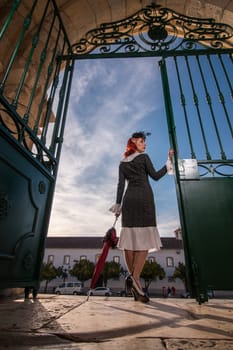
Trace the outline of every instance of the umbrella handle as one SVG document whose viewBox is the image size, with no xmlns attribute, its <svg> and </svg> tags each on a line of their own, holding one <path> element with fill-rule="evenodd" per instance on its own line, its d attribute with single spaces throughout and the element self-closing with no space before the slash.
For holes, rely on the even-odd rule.
<svg viewBox="0 0 233 350">
<path fill-rule="evenodd" d="M 115 220 L 113 224 L 113 227 L 115 227 L 117 221 L 119 216 L 116 216 Z"/>
</svg>

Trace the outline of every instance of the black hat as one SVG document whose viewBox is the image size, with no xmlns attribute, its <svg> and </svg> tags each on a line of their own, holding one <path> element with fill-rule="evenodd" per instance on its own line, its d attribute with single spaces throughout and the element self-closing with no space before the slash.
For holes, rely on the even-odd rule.
<svg viewBox="0 0 233 350">
<path fill-rule="evenodd" d="M 151 135 L 151 133 L 149 132 L 140 131 L 138 132 L 133 133 L 131 137 L 134 138 L 141 138 L 146 139 L 146 137 Z"/>
</svg>

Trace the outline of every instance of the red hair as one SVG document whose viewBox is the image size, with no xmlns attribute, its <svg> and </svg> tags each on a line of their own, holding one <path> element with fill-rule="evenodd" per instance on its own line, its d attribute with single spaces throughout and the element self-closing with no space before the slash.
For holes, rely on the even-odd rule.
<svg viewBox="0 0 233 350">
<path fill-rule="evenodd" d="M 126 147 L 126 149 L 124 153 L 124 158 L 125 158 L 134 153 L 137 151 L 137 148 L 135 144 L 132 140 L 132 136 L 128 141 Z"/>
</svg>

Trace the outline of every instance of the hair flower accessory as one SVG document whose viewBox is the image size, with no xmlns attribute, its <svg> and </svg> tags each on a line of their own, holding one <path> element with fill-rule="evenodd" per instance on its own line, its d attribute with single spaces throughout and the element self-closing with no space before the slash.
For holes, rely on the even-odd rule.
<svg viewBox="0 0 233 350">
<path fill-rule="evenodd" d="M 152 135 L 150 134 L 152 133 L 143 131 L 139 131 L 137 132 L 136 132 L 132 134 L 132 138 L 141 138 L 146 139 L 146 137 Z"/>
</svg>

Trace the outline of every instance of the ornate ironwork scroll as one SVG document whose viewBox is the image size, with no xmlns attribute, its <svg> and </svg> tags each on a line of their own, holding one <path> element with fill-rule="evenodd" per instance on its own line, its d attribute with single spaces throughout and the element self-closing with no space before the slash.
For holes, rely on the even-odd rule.
<svg viewBox="0 0 233 350">
<path fill-rule="evenodd" d="M 233 48 L 233 28 L 229 25 L 220 23 L 216 23 L 214 19 L 203 19 L 191 17 L 179 14 L 172 10 L 154 4 L 139 11 L 131 17 L 115 22 L 101 24 L 100 27 L 89 31 L 79 42 L 72 45 L 73 54 L 79 56 L 91 55 L 126 56 L 152 55 L 157 56 L 165 55 L 167 53 L 177 51 L 189 51 L 200 48 L 200 43 L 208 48 L 214 49 Z"/>
<path fill-rule="evenodd" d="M 233 164 L 229 162 L 221 163 L 213 162 L 209 164 L 207 163 L 197 162 L 199 163 L 200 175 L 202 177 L 233 177 Z"/>
<path fill-rule="evenodd" d="M 0 124 L 7 130 L 9 134 L 11 134 L 18 143 L 32 155 L 32 157 L 38 161 L 46 167 L 50 172 L 53 176 L 55 169 L 57 165 L 57 162 L 54 156 L 50 151 L 39 139 L 39 138 L 35 136 L 30 127 L 20 118 L 16 112 L 10 110 L 10 108 L 5 108 L 0 102 Z"/>
</svg>

